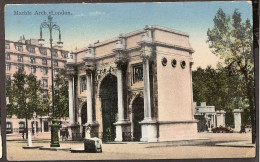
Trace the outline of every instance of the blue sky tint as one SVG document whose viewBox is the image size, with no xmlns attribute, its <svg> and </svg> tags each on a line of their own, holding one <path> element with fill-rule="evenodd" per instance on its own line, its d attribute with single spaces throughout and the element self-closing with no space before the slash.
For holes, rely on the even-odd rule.
<svg viewBox="0 0 260 162">
<path fill-rule="evenodd" d="M 150 3 L 122 3 L 100 4 L 77 4 L 25 5 L 7 5 L 5 9 L 5 28 L 6 39 L 15 41 L 19 39 L 20 35 L 24 35 L 26 39 L 33 38 L 39 39 L 39 29 L 41 22 L 47 19 L 47 15 L 34 15 L 35 11 L 69 11 L 72 15 L 54 15 L 54 21 L 61 27 L 62 33 L 62 40 L 64 43 L 64 49 L 71 50 L 84 47 L 99 40 L 101 41 L 115 37 L 122 33 L 128 33 L 142 28 L 146 25 L 158 25 L 186 32 L 190 35 L 190 42 L 195 51 L 194 56 L 195 67 L 200 66 L 205 67 L 208 63 L 215 67 L 217 58 L 210 52 L 206 43 L 207 36 L 206 35 L 207 29 L 213 26 L 213 19 L 218 9 L 221 8 L 228 14 L 232 14 L 236 7 L 241 13 L 243 19 L 249 18 L 252 23 L 252 5 L 245 1 L 241 2 L 172 2 Z M 14 15 L 14 11 L 31 11 L 32 15 Z M 45 43 L 48 44 L 49 34 L 45 28 L 43 35 L 46 41 Z M 57 32 L 53 39 L 58 38 Z"/>
</svg>

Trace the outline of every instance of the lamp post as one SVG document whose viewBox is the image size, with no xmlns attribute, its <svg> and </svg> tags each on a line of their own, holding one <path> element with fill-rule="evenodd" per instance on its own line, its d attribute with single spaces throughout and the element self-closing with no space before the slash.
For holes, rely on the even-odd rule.
<svg viewBox="0 0 260 162">
<path fill-rule="evenodd" d="M 60 147 L 58 135 L 58 130 L 59 124 L 58 126 L 57 122 L 55 118 L 54 109 L 54 84 L 53 67 L 53 51 L 52 42 L 53 44 L 52 34 L 53 30 L 57 30 L 59 33 L 59 41 L 57 42 L 58 46 L 62 47 L 63 43 L 62 41 L 61 43 L 61 35 L 60 28 L 56 23 L 52 21 L 53 19 L 53 17 L 49 15 L 48 17 L 48 21 L 47 22 L 45 21 L 41 23 L 40 30 L 40 35 L 39 44 L 43 46 L 44 40 L 42 37 L 42 28 L 46 28 L 49 29 L 50 35 L 50 42 L 51 60 L 51 72 L 52 90 L 52 117 L 51 134 L 51 147 Z"/>
<path fill-rule="evenodd" d="M 37 133 L 36 126 L 37 126 L 36 121 L 36 112 L 34 111 L 33 113 L 34 125 L 33 124 L 34 128 L 34 139 L 36 136 L 36 131 Z"/>
</svg>

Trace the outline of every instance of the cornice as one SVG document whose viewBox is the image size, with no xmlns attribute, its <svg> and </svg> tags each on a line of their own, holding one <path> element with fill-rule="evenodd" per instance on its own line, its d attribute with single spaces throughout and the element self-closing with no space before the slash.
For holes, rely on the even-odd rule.
<svg viewBox="0 0 260 162">
<path fill-rule="evenodd" d="M 26 45 L 31 46 L 39 48 L 43 48 L 51 50 L 50 49 L 50 47 L 47 47 L 38 45 L 28 44 L 20 42 L 8 40 L 5 40 L 5 42 L 10 43 L 23 45 L 28 46 Z M 54 47 L 53 48 L 54 50 L 61 51 L 69 52 L 69 51 L 62 49 L 58 49 Z"/>
<path fill-rule="evenodd" d="M 156 46 L 161 46 L 171 48 L 182 50 L 192 53 L 196 52 L 190 47 L 187 47 L 175 45 L 165 43 L 157 41 L 153 41 L 153 44 Z"/>
<path fill-rule="evenodd" d="M 167 32 L 180 35 L 184 36 L 189 37 L 189 34 L 185 32 L 180 31 L 168 28 L 160 26 L 153 25 L 149 27 L 152 29 L 155 29 Z"/>
</svg>

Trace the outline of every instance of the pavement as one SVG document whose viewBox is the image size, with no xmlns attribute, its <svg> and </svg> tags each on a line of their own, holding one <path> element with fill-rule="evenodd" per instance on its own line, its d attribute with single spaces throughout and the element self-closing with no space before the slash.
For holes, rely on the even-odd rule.
<svg viewBox="0 0 260 162">
<path fill-rule="evenodd" d="M 102 147 L 103 153 L 72 153 L 68 151 L 61 150 L 55 151 L 35 149 L 31 150 L 21 148 L 26 145 L 28 141 L 23 140 L 21 136 L 7 136 L 7 159 L 11 161 L 14 160 L 82 160 L 113 160 L 132 159 L 130 160 L 139 159 L 185 159 L 218 158 L 252 158 L 256 155 L 255 146 L 251 144 L 251 133 L 244 134 L 236 133 L 203 133 L 199 133 L 197 138 L 183 139 L 179 139 L 172 141 L 153 143 L 132 142 L 110 143 L 103 143 Z M 31 138 L 33 138 L 33 145 L 37 146 L 50 147 L 50 133 L 43 133 Z M 84 150 L 84 145 L 82 141 L 60 141 L 61 147 L 65 148 L 69 147 L 74 150 Z"/>
</svg>

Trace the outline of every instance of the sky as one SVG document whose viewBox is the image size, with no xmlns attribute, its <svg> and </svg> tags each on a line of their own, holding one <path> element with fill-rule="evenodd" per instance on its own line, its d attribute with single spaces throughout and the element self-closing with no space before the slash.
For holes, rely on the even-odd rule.
<svg viewBox="0 0 260 162">
<path fill-rule="evenodd" d="M 190 44 L 195 51 L 193 54 L 194 65 L 193 70 L 199 67 L 204 68 L 209 65 L 215 67 L 219 58 L 212 54 L 206 42 L 207 38 L 207 29 L 213 27 L 213 19 L 218 9 L 222 8 L 224 12 L 230 15 L 237 9 L 241 14 L 243 20 L 248 19 L 252 22 L 252 5 L 246 1 L 235 1 L 215 2 L 168 2 L 152 3 L 148 2 L 136 3 L 109 3 L 91 4 L 87 3 L 77 4 L 37 4 L 7 5 L 5 8 L 5 40 L 18 41 L 20 36 L 24 35 L 26 39 L 39 39 L 40 35 L 40 24 L 47 19 L 48 13 L 52 12 L 53 20 L 61 29 L 61 36 L 64 43 L 63 49 L 71 51 L 85 47 L 92 43 L 105 40 L 119 36 L 122 33 L 127 33 L 144 28 L 147 25 L 157 25 L 185 32 L 190 35 Z M 49 44 L 49 33 L 47 29 L 43 29 L 43 36 L 46 46 Z M 58 32 L 54 31 L 54 42 L 58 42 Z M 22 15 L 17 14 L 18 11 Z"/>
</svg>

